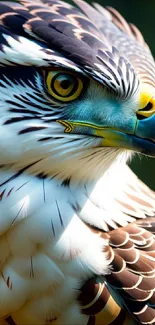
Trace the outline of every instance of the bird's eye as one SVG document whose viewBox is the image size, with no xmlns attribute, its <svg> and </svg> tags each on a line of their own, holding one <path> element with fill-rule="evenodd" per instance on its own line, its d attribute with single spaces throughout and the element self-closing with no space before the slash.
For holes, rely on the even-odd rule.
<svg viewBox="0 0 155 325">
<path fill-rule="evenodd" d="M 49 71 L 45 77 L 45 81 L 47 89 L 51 96 L 60 101 L 65 102 L 73 101 L 79 97 L 82 91 L 83 87 L 83 83 L 81 79 L 72 73 L 68 72 L 60 71 Z"/>
</svg>

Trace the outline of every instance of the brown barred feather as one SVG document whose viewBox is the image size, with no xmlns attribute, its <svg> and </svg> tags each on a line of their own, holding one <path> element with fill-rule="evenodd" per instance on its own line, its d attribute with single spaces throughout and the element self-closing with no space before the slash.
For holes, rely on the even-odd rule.
<svg viewBox="0 0 155 325">
<path fill-rule="evenodd" d="M 119 229 L 114 230 L 106 234 L 101 231 L 98 234 L 110 243 L 107 249 L 108 258 L 111 259 L 111 266 L 112 272 L 105 276 L 103 280 L 99 279 L 91 279 L 84 284 L 79 299 L 82 305 L 83 312 L 91 315 L 92 319 L 90 318 L 89 322 L 96 325 L 99 324 L 132 324 L 132 321 L 129 315 L 130 313 L 134 318 L 133 324 L 155 324 L 155 256 L 155 218 L 146 218 L 148 219 L 137 221 Z M 123 323 L 119 323 L 119 317 L 125 317 L 120 321 Z M 107 308 L 108 304 L 110 300 L 111 307 Z M 97 230 L 92 229 L 93 232 Z M 112 311 L 114 307 L 115 312 Z M 99 319 L 104 321 L 98 321 Z"/>
<path fill-rule="evenodd" d="M 117 324 L 124 325 L 132 324 L 134 325 L 139 324 L 132 318 L 131 318 L 130 314 L 121 307 L 113 298 L 106 284 L 102 283 L 96 281 L 96 279 L 92 279 L 87 281 L 81 289 L 81 293 L 79 297 L 79 301 L 82 306 L 82 312 L 86 314 L 90 315 L 87 325 L 119 325 Z"/>
</svg>

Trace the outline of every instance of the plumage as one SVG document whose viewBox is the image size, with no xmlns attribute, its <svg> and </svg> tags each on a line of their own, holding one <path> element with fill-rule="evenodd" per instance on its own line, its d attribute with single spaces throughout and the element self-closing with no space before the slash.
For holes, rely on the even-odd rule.
<svg viewBox="0 0 155 325">
<path fill-rule="evenodd" d="M 90 325 L 124 325 L 155 324 L 155 194 L 137 178 L 127 165 L 127 161 L 133 156 L 134 152 L 155 156 L 155 64 L 149 48 L 138 29 L 129 23 L 113 8 L 102 8 L 98 3 L 91 6 L 81 0 L 75 0 L 75 6 L 58 0 L 22 0 L 17 3 L 7 1 L 0 3 L 0 201 L 0 324 L 19 325 L 75 324 Z"/>
</svg>

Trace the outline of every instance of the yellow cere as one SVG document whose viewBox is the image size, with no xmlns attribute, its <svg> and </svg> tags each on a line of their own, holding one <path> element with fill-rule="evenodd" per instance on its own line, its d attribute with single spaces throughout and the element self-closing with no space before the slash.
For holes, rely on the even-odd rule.
<svg viewBox="0 0 155 325">
<path fill-rule="evenodd" d="M 145 117 L 149 117 L 155 114 L 155 92 L 154 88 L 149 85 L 145 84 L 141 86 L 140 98 L 139 103 L 140 103 L 138 112 L 138 115 L 141 115 Z"/>
<path fill-rule="evenodd" d="M 63 102 L 69 102 L 74 100 L 78 98 L 80 95 L 83 89 L 83 83 L 81 79 L 75 74 L 71 72 L 53 70 L 48 72 L 45 78 L 45 81 L 47 89 L 51 96 L 57 100 Z"/>
</svg>

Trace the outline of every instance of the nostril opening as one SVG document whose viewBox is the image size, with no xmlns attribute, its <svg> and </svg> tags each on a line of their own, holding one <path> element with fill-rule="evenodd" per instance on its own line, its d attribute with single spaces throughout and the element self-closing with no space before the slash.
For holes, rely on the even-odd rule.
<svg viewBox="0 0 155 325">
<path fill-rule="evenodd" d="M 142 120 L 148 118 L 146 116 L 137 114 L 137 116 L 138 120 Z"/>
<path fill-rule="evenodd" d="M 148 111 L 152 109 L 153 105 L 153 103 L 149 102 L 145 107 L 139 110 L 140 111 Z"/>
<path fill-rule="evenodd" d="M 137 116 L 138 120 L 142 120 L 147 118 L 152 115 L 148 114 L 150 113 L 145 113 L 148 112 L 152 113 L 150 112 L 153 107 L 153 103 L 151 102 L 149 102 L 146 106 L 141 109 L 140 108 L 137 112 Z"/>
</svg>

